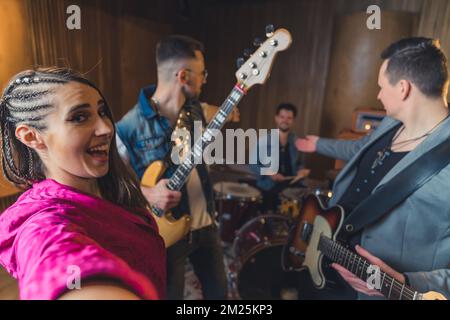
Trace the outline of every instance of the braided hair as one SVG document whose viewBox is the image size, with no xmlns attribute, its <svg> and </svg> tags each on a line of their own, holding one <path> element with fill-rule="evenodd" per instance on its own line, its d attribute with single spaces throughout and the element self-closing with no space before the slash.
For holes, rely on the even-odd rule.
<svg viewBox="0 0 450 320">
<path fill-rule="evenodd" d="M 19 124 L 25 124 L 41 132 L 47 129 L 46 117 L 57 107 L 53 104 L 54 95 L 57 88 L 69 82 L 76 82 L 85 84 L 97 90 L 101 96 L 105 100 L 102 94 L 94 84 L 79 74 L 69 69 L 61 68 L 40 68 L 35 70 L 28 70 L 15 75 L 5 89 L 3 95 L 0 99 L 0 155 L 3 174 L 5 178 L 19 188 L 24 190 L 30 188 L 34 183 L 45 179 L 44 165 L 37 152 L 24 144 L 15 137 L 15 130 Z M 115 134 L 113 134 L 110 151 L 109 170 L 106 175 L 98 179 L 99 189 L 104 198 L 123 207 L 130 208 L 140 208 L 144 209 L 148 207 L 148 203 L 141 191 L 136 177 L 130 172 L 121 159 L 117 150 Z M 107 117 L 114 123 L 113 117 L 109 107 L 106 102 Z"/>
</svg>

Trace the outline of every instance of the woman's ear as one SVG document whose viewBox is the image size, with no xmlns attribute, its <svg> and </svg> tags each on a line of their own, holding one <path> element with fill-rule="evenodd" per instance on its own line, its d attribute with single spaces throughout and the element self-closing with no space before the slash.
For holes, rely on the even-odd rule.
<svg viewBox="0 0 450 320">
<path fill-rule="evenodd" d="M 31 148 L 37 151 L 37 150 L 41 150 L 46 148 L 46 146 L 42 138 L 42 136 L 36 129 L 24 124 L 20 124 L 22 125 L 18 125 L 15 131 L 16 138 L 24 144 L 30 148 Z"/>
</svg>

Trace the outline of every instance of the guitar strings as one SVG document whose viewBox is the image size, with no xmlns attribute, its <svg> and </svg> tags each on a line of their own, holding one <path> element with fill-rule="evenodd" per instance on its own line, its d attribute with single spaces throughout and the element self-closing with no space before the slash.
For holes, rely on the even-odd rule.
<svg viewBox="0 0 450 320">
<path fill-rule="evenodd" d="M 363 268 L 367 270 L 366 268 L 372 265 L 365 259 L 357 255 L 341 245 L 341 244 L 326 237 L 322 236 L 321 239 L 326 239 L 325 245 L 329 255 L 337 262 L 342 264 L 345 267 L 345 265 L 349 266 L 349 264 L 359 264 L 363 263 Z M 379 273 L 384 275 L 382 282 L 382 285 L 387 281 L 392 283 L 390 293 L 392 293 L 392 289 L 397 289 L 399 296 L 399 300 L 403 297 L 408 298 L 412 300 L 417 296 L 417 292 L 412 290 L 405 285 L 400 283 L 400 282 L 383 271 Z M 346 269 L 353 273 L 352 268 L 346 267 Z M 338 254 L 341 254 L 341 258 L 340 256 L 338 260 Z M 354 274 L 359 277 L 357 273 Z M 387 297 L 390 298 L 391 294 Z M 331 248 L 329 242 L 331 242 Z M 358 272 L 357 268 L 355 271 Z M 359 259 L 359 262 L 356 260 Z M 363 276 L 361 273 L 361 277 Z M 381 289 L 377 291 L 381 291 Z"/>
<path fill-rule="evenodd" d="M 382 281 L 381 285 L 382 285 L 388 281 L 387 283 L 391 282 L 391 289 L 389 293 L 388 298 L 390 298 L 392 291 L 393 287 L 394 288 L 401 291 L 401 296 L 399 296 L 400 300 L 402 295 L 410 298 L 413 299 L 415 295 L 415 292 L 411 290 L 404 285 L 399 283 L 396 279 L 392 277 L 385 272 L 381 270 L 380 275 L 381 273 L 384 275 Z M 347 249 L 343 247 L 342 246 L 341 252 L 343 251 L 345 255 L 348 260 L 347 264 L 356 262 L 356 257 L 363 261 L 364 267 L 369 267 L 372 265 L 365 260 L 367 259 L 361 258 L 351 252 Z M 353 272 L 352 270 L 349 271 Z M 378 291 L 381 291 L 381 287 L 380 290 Z M 345 259 L 344 262 L 345 264 Z"/>
<path fill-rule="evenodd" d="M 167 186 L 172 190 L 178 190 L 185 182 L 187 178 L 185 173 L 183 172 L 185 163 L 185 161 L 177 168 L 172 177 L 178 178 L 179 182 L 174 182 L 171 178 Z M 239 92 L 239 99 L 234 103 L 230 103 L 228 98 L 229 98 L 231 94 L 228 97 L 222 105 L 218 112 L 223 108 L 224 112 L 228 113 L 238 104 L 240 100 L 243 96 L 243 94 Z M 275 51 L 275 47 L 269 46 L 267 57 L 273 55 L 273 51 Z M 214 127 L 214 123 L 215 115 L 212 121 L 207 125 L 207 130 Z M 261 66 L 265 66 L 266 62 L 269 62 L 270 59 L 265 58 L 260 61 L 262 61 Z M 202 137 L 194 143 L 194 149 L 197 144 L 202 143 Z M 187 156 L 187 160 L 191 158 L 193 153 L 192 148 Z M 249 78 L 254 76 L 252 72 L 249 76 Z M 232 93 L 238 91 L 233 88 Z M 189 168 L 185 171 L 190 171 L 191 169 Z M 180 172 L 182 177 L 179 177 Z M 221 125 L 218 125 L 219 129 Z"/>
<path fill-rule="evenodd" d="M 174 177 L 179 181 L 177 182 L 173 182 L 172 178 L 169 182 L 168 187 L 173 190 L 178 190 L 185 182 L 187 177 L 185 172 L 192 170 L 184 167 L 188 161 L 188 160 L 192 162 L 193 149 L 195 149 L 195 146 L 198 145 L 203 144 L 202 140 L 203 134 L 194 144 L 193 148 L 192 148 L 187 156 L 185 161 L 177 168 L 172 177 Z M 233 88 L 232 93 L 229 94 L 227 98 L 222 105 L 216 115 L 222 110 L 226 113 L 229 113 L 239 102 L 242 97 L 241 93 L 236 103 L 231 103 L 228 99 L 233 92 L 239 92 Z M 214 120 L 216 116 L 215 115 L 213 119 L 209 124 L 206 130 L 210 129 L 214 129 Z M 217 128 L 220 128 L 221 125 L 216 124 Z M 181 173 L 181 178 L 180 176 Z"/>
<path fill-rule="evenodd" d="M 416 296 L 416 292 L 409 289 L 406 285 L 402 284 L 394 278 L 382 271 L 384 275 L 382 282 L 384 283 L 386 279 L 392 283 L 391 287 L 400 290 L 399 294 L 402 293 L 400 297 L 405 296 L 412 299 Z M 345 255 L 343 262 L 344 264 L 355 263 L 357 258 L 363 261 L 364 267 L 369 267 L 371 264 L 367 262 L 367 260 L 353 253 L 338 243 L 334 242 L 336 244 L 337 250 Z M 353 274 L 353 270 L 348 270 L 351 271 Z M 346 263 L 347 257 L 348 261 Z M 390 293 L 393 290 L 391 289 Z M 390 295 L 387 297 L 390 298 Z"/>
</svg>

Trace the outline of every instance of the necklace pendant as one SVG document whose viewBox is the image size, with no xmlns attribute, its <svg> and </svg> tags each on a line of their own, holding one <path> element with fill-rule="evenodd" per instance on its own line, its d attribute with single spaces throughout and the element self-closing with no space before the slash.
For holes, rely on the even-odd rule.
<svg viewBox="0 0 450 320">
<path fill-rule="evenodd" d="M 381 166 L 383 163 L 383 162 L 386 157 L 390 156 L 391 152 L 388 150 L 384 149 L 382 150 L 377 152 L 377 156 L 373 163 L 371 168 L 372 170 L 376 168 L 377 166 Z"/>
</svg>

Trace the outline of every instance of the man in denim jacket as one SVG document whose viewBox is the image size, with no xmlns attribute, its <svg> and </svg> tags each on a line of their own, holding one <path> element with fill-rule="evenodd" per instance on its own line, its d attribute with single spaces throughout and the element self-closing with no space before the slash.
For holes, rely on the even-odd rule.
<svg viewBox="0 0 450 320">
<path fill-rule="evenodd" d="M 192 220 L 190 235 L 168 248 L 167 255 L 168 299 L 183 299 L 184 288 L 185 259 L 189 258 L 201 283 L 204 299 L 227 299 L 227 283 L 224 268 L 223 255 L 218 232 L 214 219 L 214 205 L 212 188 L 205 164 L 199 164 L 192 171 L 186 184 L 180 192 L 169 190 L 166 186 L 168 180 L 177 167 L 171 161 L 172 142 L 171 135 L 175 128 L 186 128 L 193 138 L 194 121 L 205 122 L 201 106 L 197 99 L 200 94 L 202 85 L 206 82 L 207 72 L 204 65 L 203 46 L 200 42 L 186 36 L 169 36 L 158 44 L 156 54 L 158 77 L 158 85 L 141 89 L 138 102 L 117 124 L 118 144 L 123 156 L 130 164 L 140 179 L 147 167 L 156 160 L 165 160 L 171 164 L 164 178 L 153 188 L 142 187 L 144 194 L 150 203 L 166 211 L 170 209 L 176 218 L 183 213 L 190 213 Z"/>
</svg>

